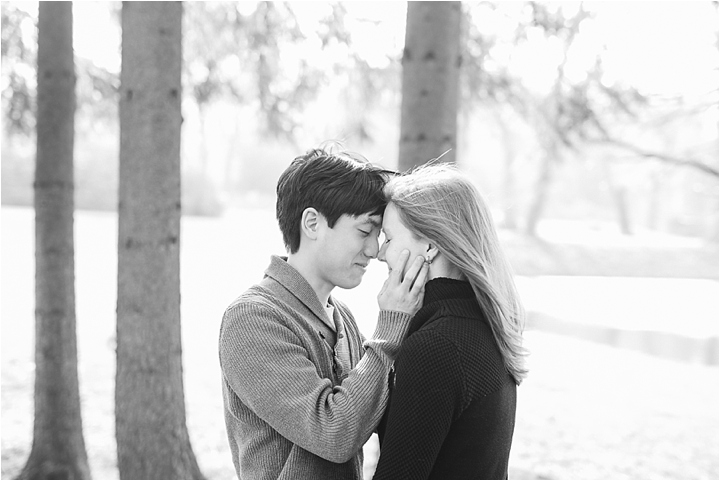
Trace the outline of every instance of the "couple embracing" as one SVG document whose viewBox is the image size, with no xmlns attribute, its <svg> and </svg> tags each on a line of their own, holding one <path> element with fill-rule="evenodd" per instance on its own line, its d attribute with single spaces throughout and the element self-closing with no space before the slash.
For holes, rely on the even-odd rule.
<svg viewBox="0 0 720 481">
<path fill-rule="evenodd" d="M 526 374 L 522 341 L 523 311 L 487 205 L 478 191 L 462 173 L 446 165 L 424 166 L 402 176 L 382 169 L 353 154 L 316 149 L 294 159 L 278 181 L 276 213 L 288 257 L 273 256 L 263 279 L 236 299 L 224 313 L 219 342 L 226 427 L 238 479 L 363 479 L 363 446 L 374 431 L 379 433 L 381 451 L 374 479 L 506 479 L 515 420 L 516 388 Z M 390 273 L 377 298 L 379 314 L 373 337 L 364 339 L 349 308 L 330 294 L 335 287 L 350 289 L 359 285 L 369 262 L 375 258 L 387 264 Z"/>
</svg>

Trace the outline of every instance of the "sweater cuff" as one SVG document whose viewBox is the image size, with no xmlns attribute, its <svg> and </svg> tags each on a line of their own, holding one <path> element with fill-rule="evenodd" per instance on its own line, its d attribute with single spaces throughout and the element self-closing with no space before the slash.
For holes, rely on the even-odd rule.
<svg viewBox="0 0 720 481">
<path fill-rule="evenodd" d="M 401 343 L 405 337 L 412 317 L 408 314 L 403 312 L 386 310 L 381 310 L 379 314 L 378 320 L 375 331 L 371 339 L 364 343 L 364 348 L 375 350 L 378 354 L 385 355 L 391 363 L 393 362 L 399 351 Z"/>
</svg>

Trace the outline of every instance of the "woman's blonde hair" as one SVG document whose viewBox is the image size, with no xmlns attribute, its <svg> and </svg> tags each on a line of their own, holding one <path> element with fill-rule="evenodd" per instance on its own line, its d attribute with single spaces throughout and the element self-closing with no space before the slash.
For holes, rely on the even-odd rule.
<svg viewBox="0 0 720 481">
<path fill-rule="evenodd" d="M 409 173 L 391 179 L 385 187 L 385 193 L 388 201 L 396 205 L 403 222 L 415 236 L 426 238 L 437 245 L 439 251 L 466 276 L 472 286 L 479 304 L 486 314 L 507 369 L 518 385 L 527 374 L 524 362 L 526 351 L 522 345 L 522 333 L 524 328 L 525 314 L 516 289 L 510 265 L 500 245 L 490 211 L 482 195 L 469 179 L 456 168 L 447 164 L 426 164 Z"/>
</svg>

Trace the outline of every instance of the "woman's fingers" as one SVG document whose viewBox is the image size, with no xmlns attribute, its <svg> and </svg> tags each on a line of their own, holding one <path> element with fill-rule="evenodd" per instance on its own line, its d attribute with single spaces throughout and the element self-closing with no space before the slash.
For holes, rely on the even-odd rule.
<svg viewBox="0 0 720 481">
<path fill-rule="evenodd" d="M 387 289 L 389 280 L 389 278 L 385 280 L 379 292 L 377 297 L 378 301 L 379 302 L 382 297 L 385 293 Z"/>
<path fill-rule="evenodd" d="M 391 271 L 388 280 L 395 284 L 400 284 L 403 280 L 402 276 L 410 254 L 410 250 L 404 249 L 400 254 L 396 265 Z"/>
<path fill-rule="evenodd" d="M 409 250 L 403 250 L 398 257 L 398 261 L 391 271 L 377 297 L 380 310 L 395 310 L 414 315 L 422 305 L 429 268 L 422 256 L 417 256 L 403 276 L 410 254 Z"/>
<path fill-rule="evenodd" d="M 425 264 L 424 260 L 422 256 L 417 256 L 408 270 L 402 282 L 403 286 L 409 291 L 412 287 L 416 279 L 423 269 Z"/>
<path fill-rule="evenodd" d="M 423 262 L 420 270 L 417 275 L 411 288 L 411 293 L 415 295 L 425 291 L 424 289 L 429 271 L 429 263 Z"/>
</svg>

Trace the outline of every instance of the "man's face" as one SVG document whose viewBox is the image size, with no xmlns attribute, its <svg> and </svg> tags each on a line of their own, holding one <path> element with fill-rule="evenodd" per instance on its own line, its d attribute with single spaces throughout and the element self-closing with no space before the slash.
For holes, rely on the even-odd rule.
<svg viewBox="0 0 720 481">
<path fill-rule="evenodd" d="M 360 283 L 370 260 L 377 257 L 379 249 L 378 238 L 382 219 L 380 215 L 363 214 L 355 217 L 343 213 L 335 224 L 333 228 L 329 228 L 323 217 L 322 226 L 318 240 L 320 241 L 318 253 L 318 273 L 326 283 L 346 289 L 357 287 Z"/>
<path fill-rule="evenodd" d="M 383 218 L 382 227 L 385 238 L 377 258 L 388 265 L 389 271 L 395 268 L 401 252 L 406 249 L 411 252 L 402 274 L 403 279 L 407 271 L 412 265 L 412 261 L 418 256 L 425 257 L 427 253 L 428 241 L 415 237 L 411 231 L 403 224 L 396 206 L 392 202 L 387 205 Z"/>
</svg>

